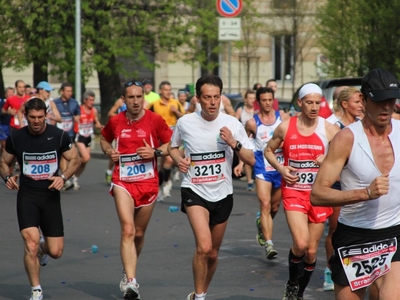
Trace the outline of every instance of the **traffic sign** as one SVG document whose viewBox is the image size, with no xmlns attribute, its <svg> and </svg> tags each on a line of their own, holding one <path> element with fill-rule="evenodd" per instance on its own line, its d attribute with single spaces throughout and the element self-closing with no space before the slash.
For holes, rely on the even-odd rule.
<svg viewBox="0 0 400 300">
<path fill-rule="evenodd" d="M 219 14 L 224 17 L 234 17 L 240 14 L 241 10 L 242 10 L 243 4 L 242 0 L 217 0 L 216 3 L 217 9 Z"/>
<path fill-rule="evenodd" d="M 233 41 L 240 40 L 241 38 L 241 18 L 219 18 L 219 24 L 218 37 L 219 41 Z"/>
</svg>

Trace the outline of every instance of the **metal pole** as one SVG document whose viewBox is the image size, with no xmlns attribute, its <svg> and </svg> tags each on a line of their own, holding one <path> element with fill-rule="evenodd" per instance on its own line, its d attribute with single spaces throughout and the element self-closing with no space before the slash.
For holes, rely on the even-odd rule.
<svg viewBox="0 0 400 300">
<path fill-rule="evenodd" d="M 76 100 L 77 100 L 79 104 L 81 100 L 81 4 L 80 0 L 76 0 L 76 6 L 75 27 L 75 96 Z"/>
<path fill-rule="evenodd" d="M 231 78 L 232 80 L 231 75 L 231 43 L 229 40 L 228 45 L 228 92 L 230 95 L 231 91 Z"/>
</svg>

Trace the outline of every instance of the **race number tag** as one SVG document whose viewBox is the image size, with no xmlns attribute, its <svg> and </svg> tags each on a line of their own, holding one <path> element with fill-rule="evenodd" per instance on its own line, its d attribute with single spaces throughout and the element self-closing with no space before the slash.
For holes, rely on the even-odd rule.
<svg viewBox="0 0 400 300">
<path fill-rule="evenodd" d="M 86 137 L 90 136 L 93 132 L 93 123 L 88 123 L 84 124 L 79 124 L 79 135 L 82 136 Z"/>
<path fill-rule="evenodd" d="M 218 152 L 196 153 L 191 154 L 191 168 L 190 166 L 191 182 L 194 184 L 198 184 L 210 182 L 216 182 L 225 180 L 227 176 L 223 173 L 226 172 L 226 166 L 225 151 L 216 151 Z"/>
<path fill-rule="evenodd" d="M 150 178 L 154 178 L 155 174 L 154 175 L 153 159 L 142 159 L 139 155 L 135 154 L 129 154 L 125 155 L 120 155 L 119 159 L 120 175 L 120 180 L 126 182 L 132 182 L 150 179 Z"/>
<path fill-rule="evenodd" d="M 53 176 L 56 172 L 58 168 L 58 163 L 57 154 L 54 150 L 50 152 L 42 153 L 23 153 L 22 157 L 23 161 L 23 174 L 28 177 L 34 180 L 45 180 Z"/>
<path fill-rule="evenodd" d="M 284 163 L 284 158 L 282 149 L 278 148 L 274 153 L 275 156 L 280 165 L 283 165 Z M 276 171 L 276 169 L 272 167 L 264 156 L 264 161 L 265 169 L 267 172 Z"/>
<path fill-rule="evenodd" d="M 311 190 L 313 184 L 315 180 L 319 167 L 319 166 L 315 164 L 312 160 L 293 160 L 289 159 L 288 165 L 297 169 L 297 171 L 293 174 L 298 176 L 297 182 L 292 185 L 286 185 L 287 188 L 295 189 L 300 190 Z"/>
<path fill-rule="evenodd" d="M 71 130 L 73 126 L 73 117 L 69 117 L 71 116 L 67 117 L 62 117 L 62 121 L 61 123 L 57 123 L 57 127 L 67 132 Z"/>
<path fill-rule="evenodd" d="M 371 284 L 378 278 L 384 275 L 390 271 L 391 261 L 397 249 L 397 238 L 391 238 L 380 241 L 356 245 L 342 247 L 338 249 L 341 262 L 351 287 L 352 291 L 367 287 Z"/>
</svg>

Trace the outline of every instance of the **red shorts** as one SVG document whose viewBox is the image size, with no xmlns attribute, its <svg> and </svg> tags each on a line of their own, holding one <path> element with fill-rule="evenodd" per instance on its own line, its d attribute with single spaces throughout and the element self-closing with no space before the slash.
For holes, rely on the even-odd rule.
<svg viewBox="0 0 400 300">
<path fill-rule="evenodd" d="M 308 198 L 307 200 L 293 197 L 283 198 L 284 209 L 288 211 L 298 211 L 308 215 L 308 220 L 312 223 L 321 223 L 325 222 L 334 210 L 330 207 L 312 206 L 310 201 Z"/>
<path fill-rule="evenodd" d="M 110 192 L 111 195 L 114 196 L 113 191 L 113 186 L 117 186 L 125 190 L 133 199 L 135 208 L 139 208 L 144 206 L 148 206 L 152 204 L 156 201 L 158 194 L 158 186 L 146 185 L 141 184 L 131 183 L 120 181 L 113 181 L 111 185 Z"/>
</svg>

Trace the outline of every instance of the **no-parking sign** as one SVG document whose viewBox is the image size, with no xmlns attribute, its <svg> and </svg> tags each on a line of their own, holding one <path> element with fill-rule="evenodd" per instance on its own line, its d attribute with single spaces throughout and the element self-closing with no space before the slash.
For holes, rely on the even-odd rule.
<svg viewBox="0 0 400 300">
<path fill-rule="evenodd" d="M 242 0 L 217 0 L 216 3 L 217 8 L 218 12 L 221 16 L 231 18 L 236 16 L 239 15 L 242 9 L 243 5 Z"/>
</svg>

